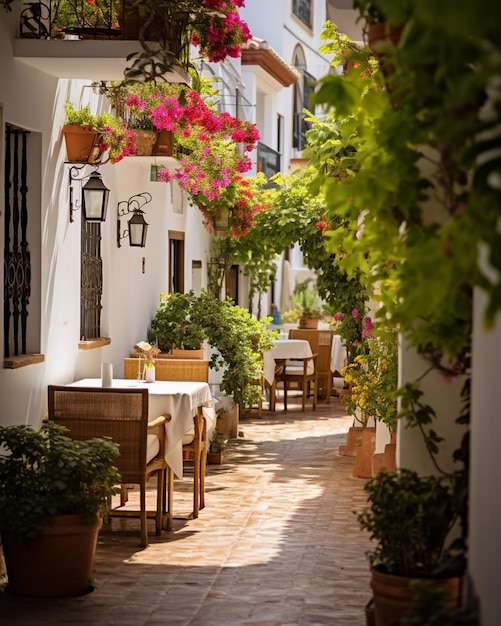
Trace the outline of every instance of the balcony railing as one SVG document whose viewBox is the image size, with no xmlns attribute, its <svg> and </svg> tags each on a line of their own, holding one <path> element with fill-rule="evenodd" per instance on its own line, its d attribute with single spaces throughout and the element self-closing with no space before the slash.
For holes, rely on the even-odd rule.
<svg viewBox="0 0 501 626">
<path fill-rule="evenodd" d="M 276 173 L 280 172 L 281 162 L 281 157 L 280 153 L 260 142 L 258 142 L 257 149 L 257 171 L 265 174 L 268 180 Z M 265 187 L 273 187 L 274 183 L 269 181 Z"/>
<path fill-rule="evenodd" d="M 144 20 L 140 18 L 131 0 L 95 0 L 91 3 L 87 0 L 46 0 L 35 2 L 30 2 L 20 15 L 19 37 L 23 39 L 90 39 L 137 40 L 141 37 L 146 40 L 169 42 L 169 48 L 178 60 L 182 58 L 188 44 L 187 37 L 188 15 L 175 9 L 160 9 L 151 24 L 146 25 Z"/>
</svg>

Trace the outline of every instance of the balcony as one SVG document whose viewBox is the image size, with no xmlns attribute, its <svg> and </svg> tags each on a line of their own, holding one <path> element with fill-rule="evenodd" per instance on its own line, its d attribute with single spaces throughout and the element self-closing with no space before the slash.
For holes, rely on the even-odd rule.
<svg viewBox="0 0 501 626">
<path fill-rule="evenodd" d="M 13 42 L 14 57 L 19 61 L 27 64 L 41 72 L 60 78 L 76 78 L 92 80 L 122 80 L 125 68 L 131 63 L 125 60 L 130 53 L 143 51 L 139 42 L 139 29 L 141 25 L 139 18 L 131 18 L 130 0 L 96 0 L 93 5 L 84 0 L 49 0 L 49 2 L 32 2 L 27 5 L 19 3 L 18 21 L 18 35 Z M 176 58 L 182 58 L 186 52 L 185 29 L 179 21 L 171 20 L 159 30 L 145 29 L 144 36 L 155 41 L 169 41 Z M 172 69 L 165 77 L 170 82 L 189 82 L 189 75 L 181 64 Z"/>
<path fill-rule="evenodd" d="M 269 181 L 271 177 L 280 171 L 281 161 L 281 157 L 280 153 L 260 142 L 257 143 L 257 171 L 262 172 L 266 175 L 268 182 L 265 186 L 267 188 L 275 187 L 275 183 Z"/>
</svg>

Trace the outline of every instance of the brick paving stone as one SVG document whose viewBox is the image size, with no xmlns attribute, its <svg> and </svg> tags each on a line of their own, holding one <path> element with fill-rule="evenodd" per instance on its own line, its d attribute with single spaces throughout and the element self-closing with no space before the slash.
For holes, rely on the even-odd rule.
<svg viewBox="0 0 501 626">
<path fill-rule="evenodd" d="M 146 548 L 139 547 L 139 526 L 136 520 L 115 520 L 100 533 L 94 571 L 94 591 L 79 598 L 48 600 L 14 597 L 7 593 L 4 584 L 0 591 L 0 624 L 22 626 L 56 625 L 85 626 L 314 626 L 319 625 L 364 626 L 364 608 L 370 596 L 368 563 L 365 554 L 370 544 L 367 536 L 361 533 L 353 512 L 365 506 L 364 479 L 352 478 L 353 457 L 338 456 L 336 448 L 346 443 L 346 433 L 352 422 L 336 398 L 319 404 L 316 412 L 300 412 L 299 398 L 290 398 L 289 411 L 265 412 L 260 419 L 255 411 L 240 417 L 241 437 L 228 443 L 222 466 L 208 466 L 206 505 L 197 519 L 189 519 L 193 489 L 189 470 L 184 481 L 175 481 L 174 529 L 157 538 L 150 526 L 150 545 Z M 130 505 L 137 501 L 137 491 L 131 490 Z M 147 496 L 154 498 L 153 489 Z"/>
</svg>

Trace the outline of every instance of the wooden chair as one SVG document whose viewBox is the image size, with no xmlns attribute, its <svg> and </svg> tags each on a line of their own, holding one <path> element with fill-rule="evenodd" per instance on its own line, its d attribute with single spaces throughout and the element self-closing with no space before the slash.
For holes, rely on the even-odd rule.
<svg viewBox="0 0 501 626">
<path fill-rule="evenodd" d="M 203 411 L 203 407 L 199 407 L 194 418 L 194 423 L 193 432 L 184 436 L 182 449 L 183 453 L 183 462 L 188 462 L 193 464 L 194 481 L 193 494 L 193 518 L 198 518 L 199 510 L 205 507 L 205 480 L 208 444 L 207 443 L 207 426 Z"/>
<path fill-rule="evenodd" d="M 156 380 L 165 381 L 183 381 L 208 382 L 209 376 L 209 364 L 208 360 L 186 359 L 165 359 L 155 359 L 155 374 Z M 129 379 L 137 379 L 139 366 L 137 358 L 124 358 L 124 378 Z"/>
<path fill-rule="evenodd" d="M 309 342 L 312 352 L 318 354 L 317 359 L 316 366 L 318 377 L 318 385 L 317 398 L 326 396 L 327 403 L 330 403 L 330 398 L 332 393 L 333 377 L 331 370 L 331 359 L 334 330 L 289 329 L 289 339 L 304 339 Z"/>
<path fill-rule="evenodd" d="M 277 384 L 282 381 L 284 390 L 284 411 L 287 411 L 287 393 L 291 384 L 297 384 L 298 388 L 302 389 L 302 411 L 305 412 L 306 400 L 309 395 L 313 397 L 312 407 L 316 411 L 318 384 L 318 379 L 316 365 L 317 355 L 315 352 L 311 357 L 283 360 L 278 363 L 275 377 Z M 313 391 L 310 387 L 313 382 Z M 313 363 L 313 367 L 309 366 Z M 275 407 L 275 400 L 273 404 Z"/>
<path fill-rule="evenodd" d="M 161 534 L 165 514 L 164 487 L 166 479 L 165 442 L 165 422 L 170 419 L 170 415 L 163 415 L 148 423 L 148 389 L 120 389 L 60 386 L 50 385 L 48 389 L 48 419 L 69 428 L 69 437 L 80 440 L 84 440 L 96 437 L 109 437 L 120 446 L 120 454 L 117 460 L 117 467 L 121 476 L 123 489 L 119 506 L 112 509 L 108 515 L 115 517 L 139 517 L 141 528 L 141 545 L 148 545 L 147 518 L 155 518 L 156 536 Z M 125 484 L 138 484 L 140 491 L 140 511 L 123 510 L 123 506 L 127 500 Z M 156 511 L 148 511 L 146 507 L 146 483 L 152 475 L 157 477 Z"/>
</svg>

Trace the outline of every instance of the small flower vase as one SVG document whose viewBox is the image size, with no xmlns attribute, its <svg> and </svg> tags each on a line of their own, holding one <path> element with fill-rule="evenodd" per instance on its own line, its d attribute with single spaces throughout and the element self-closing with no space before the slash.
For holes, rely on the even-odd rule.
<svg viewBox="0 0 501 626">
<path fill-rule="evenodd" d="M 155 382 L 155 366 L 152 364 L 146 364 L 144 367 L 144 378 L 145 382 Z"/>
</svg>

